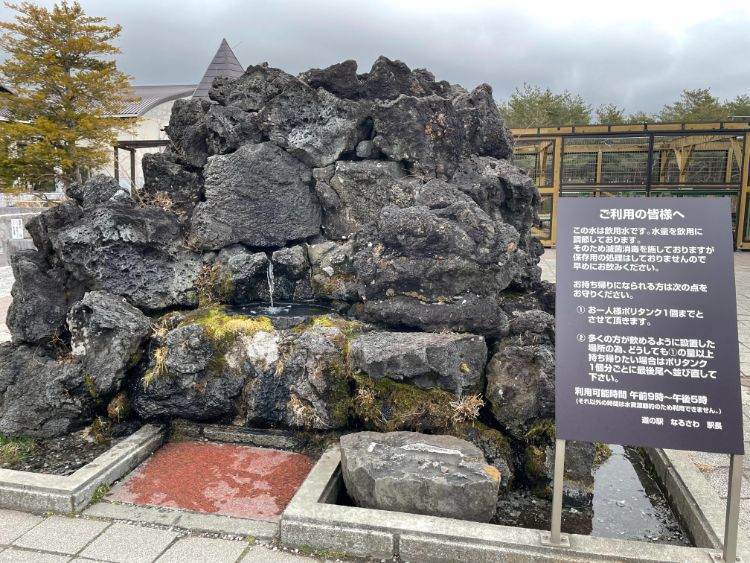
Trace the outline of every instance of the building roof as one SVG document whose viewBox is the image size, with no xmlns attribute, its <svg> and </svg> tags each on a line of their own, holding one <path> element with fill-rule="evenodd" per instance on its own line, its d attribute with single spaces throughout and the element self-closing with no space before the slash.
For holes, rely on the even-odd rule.
<svg viewBox="0 0 750 563">
<path fill-rule="evenodd" d="M 118 115 L 120 117 L 138 117 L 157 106 L 163 103 L 177 99 L 190 96 L 195 89 L 197 85 L 149 85 L 145 86 L 133 86 L 131 94 L 136 100 L 125 105 Z"/>
<path fill-rule="evenodd" d="M 198 98 L 203 98 L 208 97 L 208 92 L 215 78 L 219 76 L 233 77 L 238 77 L 244 73 L 244 69 L 229 45 L 225 39 L 222 39 L 221 43 L 200 82 L 193 93 L 193 97 Z"/>
<path fill-rule="evenodd" d="M 3 106 L 0 100 L 0 121 L 6 121 L 10 119 L 10 114 L 7 108 Z M 0 96 L 5 95 L 13 95 L 15 94 L 11 88 L 0 83 Z"/>
</svg>

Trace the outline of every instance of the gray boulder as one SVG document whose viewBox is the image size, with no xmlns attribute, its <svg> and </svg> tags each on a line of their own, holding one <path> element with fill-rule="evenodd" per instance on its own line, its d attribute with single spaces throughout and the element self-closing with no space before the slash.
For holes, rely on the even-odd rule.
<svg viewBox="0 0 750 563">
<path fill-rule="evenodd" d="M 0 345 L 0 436 L 46 438 L 62 435 L 83 426 L 92 419 L 94 399 L 85 389 L 83 373 L 80 365 L 74 361 L 56 359 L 42 347 L 23 345 L 17 346 L 6 343 Z"/>
<path fill-rule="evenodd" d="M 343 331 L 335 325 L 345 320 L 336 318 L 326 326 L 311 324 L 288 330 L 276 330 L 268 317 L 234 315 L 216 307 L 183 314 L 170 314 L 159 322 L 167 333 L 154 341 L 145 373 L 131 388 L 135 412 L 144 419 L 177 417 L 193 420 L 233 419 L 235 423 L 323 430 L 342 427 L 347 422 L 349 402 L 348 385 L 343 355 L 346 340 Z"/>
<path fill-rule="evenodd" d="M 278 250 L 272 253 L 271 258 L 274 276 L 274 299 L 281 301 L 312 301 L 314 297 L 310 279 L 310 266 L 306 250 L 302 245 L 298 245 Z"/>
<path fill-rule="evenodd" d="M 341 98 L 352 99 L 371 99 L 392 100 L 403 94 L 415 96 L 424 96 L 432 94 L 448 95 L 452 87 L 445 81 L 436 82 L 433 75 L 424 69 L 411 70 L 404 62 L 380 56 L 374 63 L 370 72 L 358 75 L 356 61 L 348 60 L 323 69 L 312 69 L 300 75 L 301 79 L 314 88 L 322 88 Z"/>
<path fill-rule="evenodd" d="M 259 65 L 252 65 L 247 68 L 243 75 L 234 80 L 224 81 L 218 81 L 209 93 L 210 97 L 223 105 L 236 107 L 247 112 L 258 112 L 271 100 L 292 87 L 298 82 L 297 78 L 279 69 L 271 67 L 265 62 Z"/>
<path fill-rule="evenodd" d="M 510 323 L 511 336 L 500 341 L 487 367 L 487 383 L 486 396 L 491 406 L 494 417 L 504 428 L 516 438 L 523 439 L 533 424 L 540 419 L 554 419 L 554 318 L 545 312 L 534 310 L 516 313 Z"/>
<path fill-rule="evenodd" d="M 356 61 L 352 60 L 347 60 L 322 69 L 311 69 L 301 74 L 299 78 L 314 88 L 322 88 L 335 95 L 340 98 L 351 99 L 358 99 L 361 95 L 361 85 L 357 73 L 358 66 Z"/>
<path fill-rule="evenodd" d="M 451 180 L 454 185 L 469 196 L 490 216 L 514 226 L 522 237 L 526 235 L 538 218 L 537 211 L 540 199 L 539 192 L 530 177 L 521 169 L 507 161 L 487 156 L 478 156 L 472 155 L 461 159 Z"/>
<path fill-rule="evenodd" d="M 212 105 L 206 115 L 207 141 L 209 154 L 225 154 L 233 151 L 243 144 L 248 143 L 259 143 L 264 139 L 260 129 L 260 121 L 256 113 L 249 113 L 236 106 L 230 106 Z"/>
<path fill-rule="evenodd" d="M 87 207 L 106 202 L 110 199 L 121 189 L 118 181 L 111 177 L 103 174 L 99 174 L 92 177 L 84 182 L 71 184 L 66 191 L 66 195 L 75 200 L 84 207 Z"/>
<path fill-rule="evenodd" d="M 353 102 L 342 100 L 324 90 L 315 91 L 298 79 L 293 80 L 289 87 L 268 102 L 259 113 L 261 129 L 270 141 L 285 149 L 296 158 L 312 167 L 326 166 L 336 161 L 343 153 L 353 151 L 358 143 L 367 133 L 360 126 L 361 117 L 359 105 Z"/>
<path fill-rule="evenodd" d="M 39 343 L 60 335 L 69 306 L 65 272 L 58 268 L 50 268 L 43 254 L 34 250 L 21 250 L 11 255 L 11 264 L 15 281 L 11 290 L 12 300 L 5 320 L 15 342 Z"/>
<path fill-rule="evenodd" d="M 213 279 L 209 280 L 213 285 L 213 292 L 219 301 L 240 306 L 268 298 L 268 288 L 267 275 L 269 263 L 268 255 L 262 252 L 251 252 L 241 245 L 232 245 L 222 249 L 219 253 L 215 263 L 216 271 Z"/>
<path fill-rule="evenodd" d="M 390 159 L 407 163 L 413 174 L 423 178 L 450 177 L 457 166 L 462 154 L 464 142 L 464 129 L 463 124 L 450 100 L 436 95 L 421 97 L 402 95 L 395 99 L 376 104 L 372 111 L 375 134 L 373 141 L 375 147 Z"/>
<path fill-rule="evenodd" d="M 303 81 L 280 70 L 264 64 L 249 67 L 243 75 L 231 83 L 219 84 L 213 96 L 227 107 L 250 113 L 244 116 L 238 113 L 233 114 L 235 123 L 240 123 L 244 129 L 238 136 L 251 142 L 259 142 L 256 131 L 309 166 L 325 166 L 334 162 L 345 152 L 353 150 L 364 134 L 360 126 L 360 108 L 358 104 L 347 100 L 343 100 L 323 89 L 316 90 Z M 232 136 L 221 133 L 224 138 Z"/>
<path fill-rule="evenodd" d="M 311 285 L 316 299 L 329 302 L 346 302 L 358 300 L 358 296 L 361 284 L 356 280 L 353 264 L 353 242 L 337 243 L 329 241 L 308 246 L 308 254 L 311 270 Z"/>
<path fill-rule="evenodd" d="M 510 132 L 505 126 L 504 121 L 494 100 L 491 86 L 487 84 L 482 84 L 469 93 L 461 93 L 453 99 L 454 106 L 464 126 L 464 135 L 467 153 L 507 160 L 512 154 L 513 141 Z"/>
<path fill-rule="evenodd" d="M 145 420 L 161 419 L 175 417 L 200 421 L 212 420 L 234 415 L 237 410 L 238 399 L 244 384 L 243 374 L 229 368 L 221 356 L 222 350 L 201 324 L 188 323 L 169 331 L 152 350 L 147 370 L 142 379 L 133 381 L 130 392 L 135 412 Z"/>
<path fill-rule="evenodd" d="M 50 260 L 54 260 L 52 245 L 50 239 L 50 234 L 56 232 L 66 225 L 71 224 L 77 221 L 81 218 L 83 211 L 75 200 L 68 200 L 44 210 L 43 212 L 33 218 L 27 223 L 26 227 L 31 236 L 36 248 Z"/>
<path fill-rule="evenodd" d="M 361 432 L 342 436 L 341 441 L 342 473 L 348 494 L 361 507 L 417 514 L 422 514 L 482 522 L 488 522 L 494 514 L 500 483 L 500 474 L 496 468 L 487 464 L 480 449 L 467 441 L 450 436 L 421 434 L 410 432 L 377 433 L 373 432 Z"/>
<path fill-rule="evenodd" d="M 251 337 L 244 338 L 232 349 L 228 362 L 249 367 L 249 379 L 243 394 L 245 398 L 245 419 L 249 424 L 278 425 L 296 428 L 326 430 L 343 427 L 347 423 L 349 398 L 343 354 L 346 338 L 341 329 L 334 326 L 313 326 L 300 330 L 281 331 L 275 334 L 259 333 Z"/>
<path fill-rule="evenodd" d="M 522 265 L 516 259 L 518 233 L 510 225 L 495 222 L 469 198 L 461 199 L 461 194 L 449 186 L 429 183 L 418 193 L 412 207 L 385 206 L 376 221 L 358 233 L 355 243 L 354 265 L 358 278 L 367 281 L 364 297 L 369 300 L 400 294 L 418 296 L 428 301 L 444 301 L 456 295 L 495 295 L 507 288 Z"/>
<path fill-rule="evenodd" d="M 142 162 L 144 177 L 144 184 L 142 191 L 149 200 L 166 202 L 170 209 L 183 221 L 188 220 L 196 204 L 200 201 L 203 187 L 203 182 L 200 174 L 181 164 L 176 156 L 168 152 L 154 153 L 144 155 Z"/>
<path fill-rule="evenodd" d="M 487 348 L 483 337 L 469 334 L 439 333 L 370 332 L 351 340 L 349 347 L 349 356 L 352 367 L 375 379 L 386 378 L 415 385 L 424 389 L 440 388 L 461 396 L 466 393 L 480 391 L 487 356 Z"/>
<path fill-rule="evenodd" d="M 67 317 L 67 322 L 71 337 L 71 350 L 73 355 L 81 357 L 81 364 L 89 392 L 98 396 L 111 395 L 119 391 L 128 369 L 140 360 L 142 352 L 142 344 L 151 331 L 151 321 L 138 309 L 127 303 L 124 298 L 100 291 L 93 291 L 85 294 L 82 300 L 73 305 Z"/>
<path fill-rule="evenodd" d="M 334 173 L 329 181 L 318 181 L 315 185 L 316 193 L 323 209 L 323 230 L 331 240 L 348 239 L 361 229 L 363 225 L 377 219 L 383 207 L 389 204 L 403 204 L 405 199 L 412 200 L 413 182 L 408 181 L 403 167 L 400 163 L 388 161 L 367 160 L 363 161 L 343 161 L 336 163 Z"/>
<path fill-rule="evenodd" d="M 143 309 L 156 310 L 177 306 L 194 306 L 197 302 L 195 283 L 201 268 L 200 258 L 185 246 L 179 221 L 173 213 L 154 207 L 140 208 L 131 204 L 107 203 L 87 210 L 77 221 L 49 234 L 50 242 L 59 263 L 63 265 L 73 282 L 89 290 L 97 289 L 126 297 L 133 305 Z"/>
<path fill-rule="evenodd" d="M 491 336 L 500 336 L 508 332 L 509 323 L 507 314 L 499 304 L 491 298 L 474 295 L 463 295 L 434 303 L 430 303 L 411 296 L 398 296 L 376 300 L 368 300 L 363 304 L 357 305 L 354 310 L 357 317 L 369 322 L 400 328 L 438 332 L 444 331 L 467 332 Z"/>
<path fill-rule="evenodd" d="M 353 265 L 357 280 L 362 281 L 361 297 L 365 304 L 357 312 L 367 320 L 377 321 L 396 320 L 398 326 L 433 330 L 437 328 L 486 334 L 501 334 L 505 328 L 505 315 L 497 302 L 497 296 L 522 274 L 528 264 L 518 251 L 518 233 L 511 225 L 493 220 L 473 200 L 451 185 L 439 180 L 433 180 L 414 189 L 412 204 L 405 207 L 385 206 L 376 220 L 362 229 L 355 238 Z M 483 306 L 491 315 L 486 320 Z"/>
<path fill-rule="evenodd" d="M 201 168 L 206 164 L 209 153 L 207 138 L 208 132 L 206 125 L 206 114 L 211 106 L 209 100 L 192 98 L 190 99 L 179 99 L 174 102 L 169 122 L 165 130 L 172 142 L 171 151 L 178 156 L 185 164 L 195 168 Z"/>
<path fill-rule="evenodd" d="M 288 242 L 305 239 L 320 232 L 320 208 L 310 187 L 311 173 L 309 168 L 272 143 L 262 143 L 254 145 L 244 145 L 232 154 L 213 156 L 204 171 L 205 181 L 205 201 L 196 206 L 192 219 L 192 237 L 203 249 L 218 249 L 233 243 L 242 243 L 256 247 L 284 247 Z"/>
</svg>

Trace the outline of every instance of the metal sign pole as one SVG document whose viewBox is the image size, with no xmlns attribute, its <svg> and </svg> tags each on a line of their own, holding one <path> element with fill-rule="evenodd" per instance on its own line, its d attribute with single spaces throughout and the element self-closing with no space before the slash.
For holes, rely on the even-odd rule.
<svg viewBox="0 0 750 563">
<path fill-rule="evenodd" d="M 723 551 L 723 560 L 726 562 L 735 562 L 737 553 L 738 523 L 739 507 L 742 479 L 743 455 L 735 454 L 730 456 L 730 464 L 727 505 L 725 527 L 725 533 Z"/>
<path fill-rule="evenodd" d="M 551 527 L 548 542 L 543 536 L 542 543 L 554 546 L 569 546 L 569 539 L 561 534 L 561 526 L 562 506 L 564 466 L 566 439 L 556 439 L 555 446 L 554 472 L 553 481 L 553 493 L 551 523 Z"/>
</svg>

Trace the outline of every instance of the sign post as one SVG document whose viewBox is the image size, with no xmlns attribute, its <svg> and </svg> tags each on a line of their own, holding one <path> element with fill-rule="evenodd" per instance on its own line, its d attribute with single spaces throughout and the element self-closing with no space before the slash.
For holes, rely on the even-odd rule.
<svg viewBox="0 0 750 563">
<path fill-rule="evenodd" d="M 552 524 L 549 543 L 559 544 L 565 439 L 722 453 L 732 455 L 723 558 L 733 562 L 736 555 L 738 507 L 740 493 L 743 443 L 732 238 L 729 203 L 725 198 L 562 198 L 559 203 L 557 251 L 556 337 L 556 445 Z"/>
</svg>

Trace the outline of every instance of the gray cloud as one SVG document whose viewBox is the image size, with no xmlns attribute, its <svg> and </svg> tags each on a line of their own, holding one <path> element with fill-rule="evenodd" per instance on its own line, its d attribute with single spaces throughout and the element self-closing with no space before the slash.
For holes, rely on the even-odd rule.
<svg viewBox="0 0 750 563">
<path fill-rule="evenodd" d="M 223 36 L 227 38 L 244 65 L 265 61 L 294 73 L 353 57 L 365 72 L 379 54 L 403 60 L 412 67 L 427 67 L 438 77 L 470 87 L 485 81 L 492 85 L 497 99 L 505 99 L 515 87 L 527 82 L 557 90 L 568 89 L 581 94 L 594 106 L 611 101 L 629 110 L 655 111 L 675 98 L 683 88 L 709 87 L 722 98 L 750 92 L 750 68 L 743 54 L 750 52 L 749 18 L 746 13 L 710 13 L 699 23 L 682 29 L 680 34 L 668 33 L 654 22 L 624 23 L 614 14 L 610 23 L 600 18 L 591 24 L 584 13 L 569 24 L 552 25 L 510 5 L 488 4 L 473 9 L 440 7 L 417 9 L 428 4 L 326 0 L 239 1 L 155 0 L 102 1 L 84 0 L 83 5 L 90 14 L 101 15 L 124 26 L 119 64 L 139 84 L 196 83 Z M 9 18 L 8 8 L 0 8 L 0 19 Z"/>
</svg>

